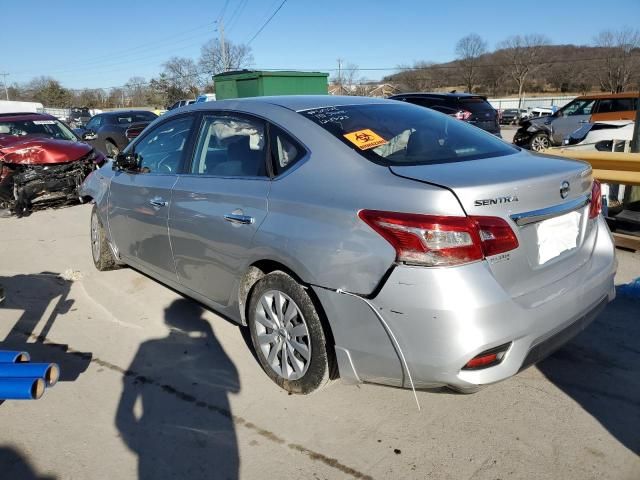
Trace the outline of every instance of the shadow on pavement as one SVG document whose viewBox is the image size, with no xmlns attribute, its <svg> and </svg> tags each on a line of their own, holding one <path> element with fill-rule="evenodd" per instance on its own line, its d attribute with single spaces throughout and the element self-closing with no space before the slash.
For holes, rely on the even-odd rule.
<svg viewBox="0 0 640 480">
<path fill-rule="evenodd" d="M 192 479 L 208 478 L 225 479 L 238 479 L 239 458 L 235 429 L 227 394 L 240 392 L 237 370 L 217 340 L 211 326 L 203 317 L 204 309 L 192 300 L 177 299 L 165 311 L 165 322 L 170 331 L 167 337 L 147 341 L 141 344 L 123 380 L 124 384 L 115 422 L 126 445 L 138 455 L 139 479 L 187 478 Z"/>
<path fill-rule="evenodd" d="M 64 279 L 58 274 L 51 272 L 43 272 L 39 274 L 22 274 L 9 277 L 0 277 L 0 283 L 4 287 L 6 299 L 0 306 L 0 312 L 4 309 L 13 309 L 22 311 L 20 317 L 12 327 L 5 339 L 0 341 L 0 350 L 24 350 L 30 354 L 32 362 L 56 362 L 60 367 L 60 381 L 75 381 L 87 368 L 92 358 L 92 353 L 72 351 L 67 345 L 52 343 L 46 339 L 58 317 L 67 313 L 72 309 L 74 301 L 68 298 L 72 282 Z M 36 333 L 37 328 L 41 329 Z"/>
<path fill-rule="evenodd" d="M 552 382 L 578 403 L 597 420 L 620 442 L 633 452 L 640 454 L 640 300 L 620 295 L 606 309 L 588 328 L 560 350 L 537 366 L 540 371 Z"/>
<path fill-rule="evenodd" d="M 56 477 L 50 476 L 43 476 L 37 475 L 32 467 L 31 467 L 23 456 L 13 448 L 8 446 L 0 446 L 0 477 L 4 480 L 55 480 Z"/>
</svg>

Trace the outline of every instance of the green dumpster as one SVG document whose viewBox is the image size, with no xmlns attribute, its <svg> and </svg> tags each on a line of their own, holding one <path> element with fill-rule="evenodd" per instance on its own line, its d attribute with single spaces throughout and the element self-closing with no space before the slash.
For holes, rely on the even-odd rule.
<svg viewBox="0 0 640 480">
<path fill-rule="evenodd" d="M 248 97 L 275 95 L 295 95 L 328 94 L 328 73 L 314 72 L 280 71 L 244 71 L 222 73 L 213 76 L 217 100 Z"/>
</svg>

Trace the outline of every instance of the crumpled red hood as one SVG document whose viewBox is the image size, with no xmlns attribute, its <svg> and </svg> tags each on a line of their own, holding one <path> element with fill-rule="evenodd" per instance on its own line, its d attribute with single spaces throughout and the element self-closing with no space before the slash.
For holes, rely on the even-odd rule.
<svg viewBox="0 0 640 480">
<path fill-rule="evenodd" d="M 56 164 L 73 162 L 88 154 L 92 149 L 90 145 L 80 142 L 75 142 L 48 138 L 32 137 L 18 137 L 11 135 L 0 135 L 0 161 L 9 164 L 23 164 L 27 165 L 48 164 Z"/>
</svg>

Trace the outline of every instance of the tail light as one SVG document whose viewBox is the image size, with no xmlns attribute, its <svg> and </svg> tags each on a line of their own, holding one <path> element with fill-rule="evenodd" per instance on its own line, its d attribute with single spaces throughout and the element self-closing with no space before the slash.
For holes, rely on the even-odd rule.
<svg viewBox="0 0 640 480">
<path fill-rule="evenodd" d="M 455 118 L 459 120 L 467 120 L 472 116 L 472 112 L 471 112 L 464 110 L 460 110 L 454 114 Z"/>
<path fill-rule="evenodd" d="M 602 196 L 601 185 L 598 180 L 594 180 L 592 186 L 591 199 L 590 203 L 589 216 L 590 219 L 596 218 L 600 213 L 602 209 Z"/>
<path fill-rule="evenodd" d="M 509 343 L 484 351 L 468 361 L 462 369 L 465 370 L 476 370 L 490 367 L 501 363 L 505 355 L 511 344 L 512 343 Z"/>
<path fill-rule="evenodd" d="M 518 242 L 514 233 L 505 220 L 495 217 L 472 216 L 466 217 L 436 216 L 369 210 L 361 210 L 358 214 L 361 219 L 384 238 L 396 249 L 396 261 L 412 264 L 430 266 L 452 266 L 480 260 L 486 257 L 512 250 L 518 247 Z"/>
</svg>

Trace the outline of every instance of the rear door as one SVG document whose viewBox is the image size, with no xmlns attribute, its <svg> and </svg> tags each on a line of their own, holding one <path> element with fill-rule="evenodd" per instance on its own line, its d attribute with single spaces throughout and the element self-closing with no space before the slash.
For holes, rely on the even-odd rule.
<svg viewBox="0 0 640 480">
<path fill-rule="evenodd" d="M 129 150 L 137 155 L 138 163 L 137 169 L 126 171 L 118 171 L 114 176 L 111 183 L 109 201 L 109 223 L 112 237 L 121 255 L 145 268 L 152 270 L 162 277 L 175 281 L 176 275 L 168 232 L 168 213 L 172 204 L 171 190 L 177 180 L 177 172 L 191 147 L 192 128 L 195 114 L 187 114 L 169 119 L 143 135 Z"/>
<path fill-rule="evenodd" d="M 223 306 L 229 305 L 235 285 L 244 271 L 254 235 L 267 214 L 267 199 L 270 187 L 270 178 L 267 171 L 268 142 L 265 122 L 250 116 L 228 112 L 214 112 L 203 115 L 192 161 L 186 173 L 180 175 L 173 189 L 169 223 L 173 251 L 179 282 L 191 290 Z"/>
<path fill-rule="evenodd" d="M 544 122 L 549 124 L 551 129 L 551 140 L 554 145 L 562 145 L 565 138 L 580 127 L 583 123 L 587 123 L 591 121 L 591 117 L 595 110 L 597 99 L 576 99 L 568 104 L 553 115 L 548 117 L 548 119 Z"/>
</svg>

